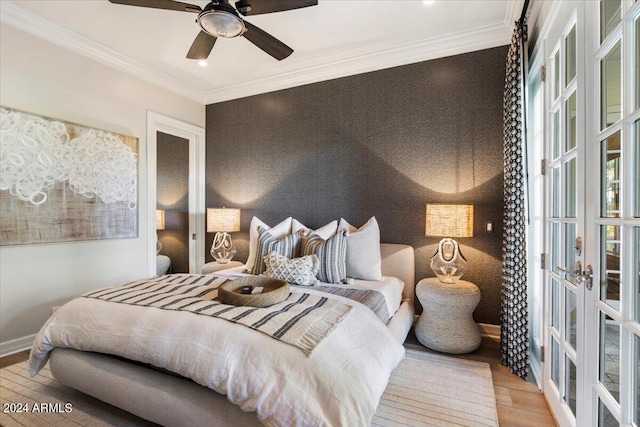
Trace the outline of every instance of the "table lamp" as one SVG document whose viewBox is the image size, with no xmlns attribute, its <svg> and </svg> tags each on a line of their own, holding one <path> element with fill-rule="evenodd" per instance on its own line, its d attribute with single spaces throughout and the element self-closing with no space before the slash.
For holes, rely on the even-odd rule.
<svg viewBox="0 0 640 427">
<path fill-rule="evenodd" d="M 449 204 L 426 204 L 425 236 L 445 236 L 439 243 L 437 252 L 431 259 L 431 268 L 442 283 L 454 283 L 461 278 L 466 271 L 467 262 L 460 250 L 458 242 L 450 237 L 473 237 L 473 205 Z"/>
<path fill-rule="evenodd" d="M 164 230 L 165 228 L 165 210 L 160 209 L 156 209 L 156 230 Z M 156 242 L 157 240 L 156 249 L 156 255 L 157 253 L 158 255 L 162 248 L 162 245 L 158 237 L 157 232 L 156 234 Z"/>
<path fill-rule="evenodd" d="M 240 219 L 241 209 L 213 208 L 207 208 L 207 232 L 216 232 L 210 252 L 211 256 L 219 263 L 226 264 L 232 259 L 236 252 L 231 239 L 230 232 L 235 232 L 240 231 Z"/>
</svg>

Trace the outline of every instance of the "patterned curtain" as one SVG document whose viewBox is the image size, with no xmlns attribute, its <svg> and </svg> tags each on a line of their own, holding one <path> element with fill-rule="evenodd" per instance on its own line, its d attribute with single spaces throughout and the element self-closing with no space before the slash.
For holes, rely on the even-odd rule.
<svg viewBox="0 0 640 427">
<path fill-rule="evenodd" d="M 524 120 L 524 94 L 523 89 L 524 53 L 527 30 L 526 23 L 518 21 L 516 24 L 507 58 L 504 96 L 503 100 L 504 116 L 504 211 L 503 234 L 503 263 L 501 325 L 501 363 L 516 375 L 526 379 L 528 371 L 528 319 L 526 270 L 526 241 L 525 237 L 526 217 L 525 173 L 526 163 Z"/>
</svg>

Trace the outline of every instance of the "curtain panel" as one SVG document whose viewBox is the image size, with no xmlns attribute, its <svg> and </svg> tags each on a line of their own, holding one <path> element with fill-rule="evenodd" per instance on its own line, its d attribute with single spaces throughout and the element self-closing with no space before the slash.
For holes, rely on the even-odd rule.
<svg viewBox="0 0 640 427">
<path fill-rule="evenodd" d="M 525 234 L 526 220 L 526 186 L 525 177 L 526 159 L 524 117 L 524 53 L 527 30 L 525 21 L 517 21 L 507 57 L 504 96 L 503 100 L 504 116 L 504 201 L 502 286 L 501 297 L 501 362 L 514 374 L 526 379 L 529 365 L 528 356 L 529 349 L 528 328 L 526 242 Z"/>
</svg>

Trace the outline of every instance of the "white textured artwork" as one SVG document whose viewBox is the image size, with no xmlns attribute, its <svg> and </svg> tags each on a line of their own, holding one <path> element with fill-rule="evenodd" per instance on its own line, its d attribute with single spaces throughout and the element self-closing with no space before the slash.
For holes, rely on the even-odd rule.
<svg viewBox="0 0 640 427">
<path fill-rule="evenodd" d="M 130 137 L 70 124 L 0 107 L 0 244 L 7 245 L 62 241 L 128 237 L 137 237 L 137 138 Z"/>
</svg>

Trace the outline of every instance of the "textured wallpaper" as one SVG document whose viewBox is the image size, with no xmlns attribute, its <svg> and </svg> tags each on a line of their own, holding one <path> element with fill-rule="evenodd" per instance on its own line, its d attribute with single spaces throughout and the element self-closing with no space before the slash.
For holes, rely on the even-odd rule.
<svg viewBox="0 0 640 427">
<path fill-rule="evenodd" d="M 502 206 L 503 169 L 502 164 L 502 98 L 507 47 L 491 49 L 327 81 L 207 106 L 206 127 L 207 186 L 206 203 L 208 207 L 242 207 L 242 231 L 232 235 L 239 252 L 235 259 L 246 260 L 248 252 L 248 226 L 254 214 L 271 226 L 290 215 L 313 228 L 342 217 L 358 227 L 375 215 L 380 225 L 382 242 L 412 244 L 416 257 L 416 281 L 433 275 L 428 261 L 435 252 L 440 238 L 424 237 L 425 203 L 473 203 L 475 207 L 474 237 L 458 239 L 470 266 L 463 279 L 477 283 L 483 297 L 474 316 L 478 322 L 498 324 L 500 311 Z M 486 221 L 493 221 L 495 232 L 490 235 L 484 231 Z M 207 252 L 214 235 L 207 233 Z"/>
</svg>

